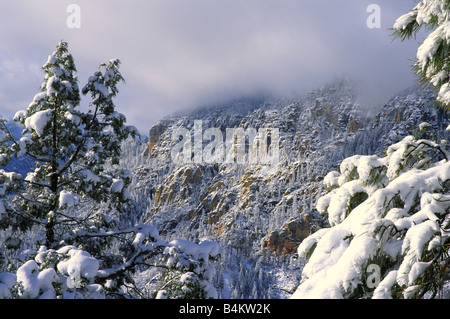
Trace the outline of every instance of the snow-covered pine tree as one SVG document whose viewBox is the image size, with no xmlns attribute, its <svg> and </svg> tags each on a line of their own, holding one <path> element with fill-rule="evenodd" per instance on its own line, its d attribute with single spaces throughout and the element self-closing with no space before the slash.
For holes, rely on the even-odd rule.
<svg viewBox="0 0 450 319">
<path fill-rule="evenodd" d="M 12 151 L 16 154 L 22 154 L 34 160 L 34 167 L 22 181 L 16 184 L 14 190 L 16 194 L 8 208 L 15 218 L 11 219 L 17 225 L 23 226 L 40 225 L 46 227 L 46 246 L 51 247 L 63 239 L 64 225 L 73 224 L 73 220 L 64 214 L 67 209 L 76 205 L 80 199 L 89 198 L 99 202 L 113 203 L 117 207 L 126 203 L 129 198 L 126 187 L 129 182 L 128 172 L 110 171 L 106 170 L 108 164 L 113 165 L 118 162 L 121 141 L 137 131 L 125 125 L 125 117 L 115 111 L 113 100 L 118 91 L 117 86 L 123 79 L 119 71 L 120 60 L 112 60 L 107 64 L 102 64 L 98 72 L 89 78 L 88 84 L 82 89 L 84 94 L 90 93 L 93 99 L 92 108 L 88 113 L 79 112 L 80 96 L 75 64 L 66 42 L 60 42 L 55 50 L 43 67 L 45 75 L 40 91 L 26 109 L 16 113 L 14 120 L 20 122 L 25 128 L 20 139 L 13 142 Z M 58 228 L 61 233 L 55 235 Z"/>
<path fill-rule="evenodd" d="M 101 65 L 83 88 L 82 93 L 91 96 L 90 110 L 86 113 L 79 110 L 80 96 L 74 61 L 65 42 L 60 42 L 43 67 L 45 76 L 41 89 L 26 110 L 17 112 L 14 119 L 24 126 L 21 138 L 17 139 L 9 132 L 4 120 L 0 120 L 0 160 L 4 166 L 12 155 L 20 155 L 31 159 L 35 163 L 26 177 L 14 172 L 0 171 L 0 230 L 7 229 L 23 233 L 32 228 L 38 242 L 27 243 L 29 247 L 40 247 L 35 251 L 29 252 L 27 261 L 17 269 L 17 273 L 0 273 L 0 298 L 68 298 L 141 297 L 132 275 L 137 270 L 152 268 L 164 269 L 163 277 L 153 290 L 154 296 L 173 298 L 206 298 L 217 297 L 217 292 L 210 282 L 215 272 L 212 260 L 223 254 L 222 248 L 216 243 L 205 241 L 197 244 L 183 240 L 164 241 L 153 226 L 141 224 L 122 229 L 107 212 L 115 210 L 120 212 L 131 198 L 127 190 L 131 177 L 129 171 L 121 170 L 118 165 L 122 142 L 129 136 L 137 133 L 134 127 L 125 126 L 126 117 L 116 111 L 113 99 L 118 92 L 117 86 L 123 79 L 119 71 L 120 61 L 115 59 Z M 86 202 L 95 203 L 88 209 L 81 209 Z"/>
<path fill-rule="evenodd" d="M 450 2 L 446 0 L 422 0 L 411 11 L 403 15 L 396 20 L 393 27 L 394 35 L 402 40 L 409 39 L 416 35 L 423 27 L 429 30 L 433 30 L 427 37 L 420 46 L 417 51 L 416 60 L 414 65 L 414 69 L 421 82 L 426 85 L 431 85 L 438 89 L 437 99 L 448 108 L 450 107 L 450 57 L 449 53 L 450 47 Z"/>
<path fill-rule="evenodd" d="M 401 141 L 389 147 L 386 156 L 381 158 L 375 155 L 355 155 L 342 161 L 339 172 L 333 171 L 327 174 L 323 182 L 330 192 L 318 199 L 317 210 L 327 216 L 331 227 L 318 230 L 303 241 L 298 249 L 299 256 L 308 260 L 303 270 L 301 283 L 292 298 L 418 298 L 439 296 L 449 279 L 450 241 L 450 158 L 447 141 L 437 142 L 407 136 Z M 423 122 L 420 128 L 425 129 L 429 127 Z"/>
</svg>

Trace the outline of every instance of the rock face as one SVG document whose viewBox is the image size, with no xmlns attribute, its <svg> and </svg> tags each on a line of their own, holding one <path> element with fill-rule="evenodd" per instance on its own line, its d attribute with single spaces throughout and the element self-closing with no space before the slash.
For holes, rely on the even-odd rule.
<svg viewBox="0 0 450 319">
<path fill-rule="evenodd" d="M 304 239 L 310 235 L 312 231 L 311 219 L 308 215 L 304 215 L 300 218 L 292 219 L 285 223 L 279 231 L 277 230 L 272 231 L 268 236 L 263 239 L 262 248 L 268 248 L 271 252 L 275 252 L 277 256 L 278 255 L 287 254 L 291 254 L 295 252 L 295 250 L 302 241 Z"/>
<path fill-rule="evenodd" d="M 371 154 L 382 151 L 384 147 L 408 134 L 412 134 L 420 121 L 427 120 L 434 125 L 442 122 L 442 114 L 428 106 L 435 100 L 430 92 L 414 90 L 402 93 L 388 101 L 375 117 L 370 118 L 362 111 L 352 87 L 345 83 L 334 83 L 297 99 L 286 100 L 254 99 L 240 100 L 216 107 L 206 107 L 182 116 L 174 116 L 161 121 L 150 129 L 148 161 L 144 168 L 140 169 L 139 182 L 144 193 L 138 196 L 151 198 L 145 210 L 144 221 L 154 224 L 162 234 L 189 239 L 214 236 L 224 247 L 239 249 L 248 254 L 266 248 L 278 255 L 295 253 L 297 245 L 318 226 L 327 224 L 326 216 L 320 216 L 315 209 L 316 199 L 324 193 L 323 176 L 331 170 L 336 170 L 342 159 L 355 154 Z M 275 165 L 254 164 L 247 162 L 195 162 L 180 164 L 174 162 L 171 156 L 174 147 L 179 141 L 172 140 L 172 134 L 176 129 L 183 128 L 190 133 L 192 150 L 194 151 L 195 121 L 201 121 L 203 138 L 207 129 L 214 128 L 221 132 L 224 139 L 228 128 L 256 129 L 267 128 L 276 128 L 280 131 L 278 143 L 267 142 L 271 149 L 278 148 L 279 159 Z M 243 143 L 248 155 L 250 140 L 246 139 Z M 204 149 L 212 140 L 205 139 L 201 144 Z"/>
<path fill-rule="evenodd" d="M 158 143 L 162 134 L 166 131 L 169 126 L 170 122 L 165 120 L 161 120 L 163 121 L 160 121 L 151 128 L 149 132 L 149 139 L 148 152 L 151 153 L 152 148 Z"/>
</svg>

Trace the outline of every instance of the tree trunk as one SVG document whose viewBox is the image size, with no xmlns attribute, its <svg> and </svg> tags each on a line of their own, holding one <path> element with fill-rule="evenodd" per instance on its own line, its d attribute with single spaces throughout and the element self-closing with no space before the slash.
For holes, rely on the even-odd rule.
<svg viewBox="0 0 450 319">
<path fill-rule="evenodd" d="M 55 233 L 54 229 L 55 225 L 55 216 L 57 205 L 58 178 L 57 171 L 58 167 L 57 154 L 58 150 L 57 129 L 57 110 L 59 106 L 58 98 L 56 96 L 55 101 L 55 106 L 53 110 L 52 129 L 52 163 L 50 181 L 50 189 L 53 195 L 52 201 L 53 201 L 50 207 L 50 210 L 46 226 L 46 237 L 47 247 L 51 247 L 55 241 L 54 236 Z"/>
</svg>

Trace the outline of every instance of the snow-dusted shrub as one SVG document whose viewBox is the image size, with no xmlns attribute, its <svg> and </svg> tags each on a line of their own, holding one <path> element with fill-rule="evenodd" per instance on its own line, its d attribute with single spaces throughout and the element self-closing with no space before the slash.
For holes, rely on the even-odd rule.
<svg viewBox="0 0 450 319">
<path fill-rule="evenodd" d="M 318 200 L 317 209 L 328 216 L 330 227 L 321 229 L 304 240 L 298 248 L 299 256 L 308 260 L 303 270 L 301 283 L 292 298 L 409 298 L 434 297 L 438 296 L 449 277 L 450 217 L 450 164 L 446 141 L 439 143 L 428 140 L 418 140 L 411 136 L 407 136 L 402 141 L 390 146 L 385 157 L 371 156 L 355 156 L 345 159 L 340 166 L 340 173 L 332 172 L 326 179 L 330 192 Z"/>
<path fill-rule="evenodd" d="M 212 262 L 224 254 L 224 249 L 219 244 L 209 241 L 204 241 L 199 244 L 180 239 L 177 239 L 170 242 L 165 249 L 165 253 L 168 256 L 166 264 L 172 271 L 168 273 L 169 278 L 165 279 L 169 283 L 168 287 L 171 287 L 171 297 L 178 298 L 212 298 L 216 299 L 218 295 L 217 291 L 211 282 L 215 273 L 215 268 Z M 168 290 L 166 287 L 166 295 Z"/>
<path fill-rule="evenodd" d="M 167 269 L 164 277 L 154 291 L 153 296 L 159 298 L 218 298 L 217 289 L 210 283 L 215 272 L 213 261 L 222 255 L 224 251 L 217 243 L 208 241 L 197 244 L 184 240 L 175 240 L 168 243 L 160 239 L 159 235 L 155 228 L 148 225 L 140 224 L 132 228 L 107 234 L 114 237 L 126 235 L 131 242 L 129 252 L 122 257 L 111 262 L 110 255 L 95 257 L 83 250 L 71 245 L 64 246 L 56 250 L 42 246 L 33 259 L 27 261 L 19 267 L 16 274 L 6 273 L 0 273 L 0 298 L 45 299 L 101 299 L 110 297 L 115 298 L 119 297 L 128 298 L 138 297 L 125 288 L 133 284 L 133 280 L 130 275 L 138 268 L 142 269 L 155 267 Z"/>
<path fill-rule="evenodd" d="M 34 259 L 26 262 L 17 270 L 17 285 L 16 283 L 17 297 L 25 299 L 53 299 L 57 298 L 72 299 L 79 299 L 83 298 L 95 299 L 104 298 L 105 296 L 103 287 L 93 282 L 98 270 L 99 264 L 98 260 L 90 256 L 90 254 L 73 246 L 65 246 L 57 250 L 49 249 L 42 247 Z"/>
</svg>

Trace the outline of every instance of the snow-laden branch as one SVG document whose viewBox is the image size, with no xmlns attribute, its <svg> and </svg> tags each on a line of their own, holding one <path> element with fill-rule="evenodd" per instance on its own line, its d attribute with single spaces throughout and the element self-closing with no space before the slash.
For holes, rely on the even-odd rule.
<svg viewBox="0 0 450 319">
<path fill-rule="evenodd" d="M 448 230 L 450 217 L 450 162 L 446 159 L 447 152 L 443 147 L 431 141 L 417 140 L 409 136 L 398 143 L 390 146 L 386 157 L 382 158 L 375 156 L 355 156 L 345 159 L 341 165 L 341 172 L 331 172 L 323 180 L 332 190 L 317 201 L 317 209 L 328 216 L 331 227 L 321 229 L 304 240 L 297 249 L 300 257 L 308 260 L 302 274 L 302 282 L 294 294 L 293 298 L 391 298 L 398 295 L 408 298 L 421 297 L 426 293 L 437 294 L 448 271 L 448 263 L 450 234 Z M 426 152 L 439 152 L 446 160 L 422 161 Z M 373 279 L 371 268 L 378 268 L 376 285 L 368 281 Z"/>
</svg>

